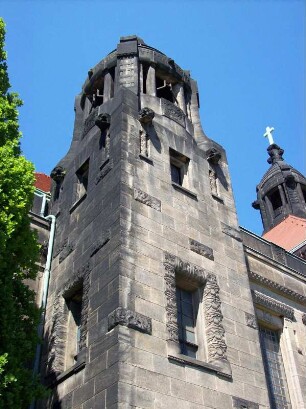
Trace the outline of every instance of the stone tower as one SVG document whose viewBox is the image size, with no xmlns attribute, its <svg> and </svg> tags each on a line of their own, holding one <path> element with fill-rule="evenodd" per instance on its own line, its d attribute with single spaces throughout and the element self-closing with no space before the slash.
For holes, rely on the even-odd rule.
<svg viewBox="0 0 306 409">
<path fill-rule="evenodd" d="M 52 396 L 40 407 L 69 409 L 162 408 L 190 409 L 219 408 L 269 408 L 268 396 L 242 242 L 238 226 L 225 152 L 223 148 L 203 134 L 199 117 L 199 98 L 196 82 L 169 57 L 149 46 L 136 36 L 122 37 L 117 48 L 88 72 L 88 77 L 75 103 L 75 125 L 72 143 L 68 153 L 52 172 L 53 186 L 52 214 L 57 218 L 55 241 L 47 304 L 45 327 L 45 344 L 42 366 L 47 384 L 52 388 Z"/>
</svg>

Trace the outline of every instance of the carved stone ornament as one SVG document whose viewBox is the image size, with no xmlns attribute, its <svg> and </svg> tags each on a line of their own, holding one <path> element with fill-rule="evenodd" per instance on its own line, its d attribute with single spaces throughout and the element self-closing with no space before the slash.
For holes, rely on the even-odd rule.
<svg viewBox="0 0 306 409">
<path fill-rule="evenodd" d="M 165 279 L 166 287 L 165 291 L 166 299 L 167 327 L 170 341 L 179 342 L 177 318 L 176 289 L 176 275 L 182 275 L 188 280 L 195 282 L 198 286 L 203 288 L 203 301 L 206 331 L 205 329 L 205 336 L 207 341 L 208 351 L 208 362 L 217 364 L 223 362 L 228 364 L 226 353 L 227 349 L 224 336 L 225 332 L 222 324 L 223 316 L 221 310 L 220 289 L 217 282 L 216 276 L 171 254 L 165 252 Z"/>
<path fill-rule="evenodd" d="M 285 287 L 278 283 L 251 271 L 248 272 L 249 276 L 251 280 L 257 282 L 270 288 L 274 289 L 283 294 L 305 305 L 306 303 L 306 296 L 305 296 L 290 289 L 286 287 Z"/>
<path fill-rule="evenodd" d="M 137 188 L 134 188 L 134 199 L 158 211 L 161 211 L 161 202 L 160 200 L 156 198 Z"/>
<path fill-rule="evenodd" d="M 254 402 L 243 399 L 236 397 L 232 397 L 233 408 L 236 409 L 259 409 L 259 404 Z"/>
<path fill-rule="evenodd" d="M 254 303 L 261 305 L 279 314 L 280 315 L 290 319 L 290 320 L 294 320 L 294 309 L 281 302 L 276 300 L 273 298 L 263 294 L 255 290 L 252 291 L 252 292 Z"/>
<path fill-rule="evenodd" d="M 218 164 L 222 156 L 220 151 L 213 147 L 209 149 L 206 152 L 208 162 L 209 162 L 213 164 Z"/>
<path fill-rule="evenodd" d="M 223 223 L 221 223 L 222 228 L 222 232 L 227 235 L 231 237 L 239 242 L 242 242 L 242 240 L 241 236 L 240 231 L 234 228 Z"/>
<path fill-rule="evenodd" d="M 110 126 L 111 120 L 111 118 L 109 114 L 105 113 L 100 113 L 95 120 L 95 125 L 99 127 L 101 131 L 105 130 L 106 129 Z"/>
<path fill-rule="evenodd" d="M 95 122 L 97 118 L 98 114 L 98 107 L 93 109 L 86 119 L 84 123 L 83 133 L 82 134 L 82 138 L 84 138 L 87 133 L 95 126 Z"/>
<path fill-rule="evenodd" d="M 56 166 L 51 172 L 50 177 L 57 183 L 58 183 L 62 182 L 66 174 L 66 170 L 62 167 L 60 166 Z"/>
<path fill-rule="evenodd" d="M 209 247 L 193 239 L 189 238 L 190 250 L 191 250 L 211 260 L 214 260 L 213 250 Z"/>
<path fill-rule="evenodd" d="M 257 329 L 257 320 L 255 316 L 253 314 L 245 313 L 246 325 L 251 328 L 256 329 Z"/>
<path fill-rule="evenodd" d="M 118 308 L 108 315 L 108 331 L 118 325 L 122 325 L 127 327 L 132 328 L 141 332 L 146 333 L 152 335 L 152 320 L 148 317 L 136 312 L 122 307 L 118 307 Z"/>
<path fill-rule="evenodd" d="M 68 316 L 69 312 L 67 307 L 65 298 L 68 294 L 73 293 L 74 288 L 82 285 L 82 301 L 81 324 L 79 351 L 83 350 L 86 346 L 87 332 L 87 324 L 89 300 L 88 296 L 89 292 L 89 278 L 92 267 L 90 263 L 88 262 L 79 269 L 69 281 L 69 282 L 62 287 L 55 297 L 52 323 L 48 340 L 48 346 L 49 352 L 48 356 L 47 369 L 47 373 L 62 373 L 65 369 L 65 360 L 67 339 L 68 323 Z"/>
<path fill-rule="evenodd" d="M 169 101 L 165 99 L 161 98 L 162 111 L 165 116 L 173 120 L 178 123 L 184 127 L 185 127 L 185 115 L 183 111 L 178 107 Z"/>
<path fill-rule="evenodd" d="M 143 124 L 145 124 L 152 123 L 153 117 L 154 119 L 155 114 L 153 110 L 147 107 L 143 107 L 139 112 L 139 115 L 138 120 Z"/>
</svg>

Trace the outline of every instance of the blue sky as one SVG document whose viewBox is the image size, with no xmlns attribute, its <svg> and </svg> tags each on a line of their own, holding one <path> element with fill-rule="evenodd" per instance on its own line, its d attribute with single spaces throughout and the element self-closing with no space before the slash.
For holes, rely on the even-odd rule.
<svg viewBox="0 0 306 409">
<path fill-rule="evenodd" d="M 5 19 L 7 26 L 7 44 L 9 72 L 12 88 L 19 93 L 24 102 L 20 115 L 20 126 L 23 133 L 22 148 L 25 156 L 33 162 L 37 170 L 48 174 L 66 152 L 71 142 L 74 117 L 74 98 L 80 91 L 89 69 L 115 48 L 121 35 L 137 34 L 148 44 L 160 50 L 172 58 L 184 69 L 190 70 L 192 77 L 198 81 L 200 96 L 202 125 L 207 135 L 224 146 L 227 152 L 240 225 L 261 234 L 262 228 L 259 213 L 251 208 L 251 203 L 256 197 L 256 185 L 268 168 L 266 148 L 268 144 L 263 135 L 266 126 L 274 126 L 274 139 L 285 151 L 284 158 L 292 165 L 305 174 L 305 0 L 226 0 L 102 1 L 0 0 L 0 15 Z"/>
</svg>

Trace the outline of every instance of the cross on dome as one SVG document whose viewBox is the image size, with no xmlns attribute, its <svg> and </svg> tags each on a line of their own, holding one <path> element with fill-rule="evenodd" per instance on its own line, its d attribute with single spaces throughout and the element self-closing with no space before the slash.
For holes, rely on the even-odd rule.
<svg viewBox="0 0 306 409">
<path fill-rule="evenodd" d="M 266 127 L 266 134 L 265 132 L 264 137 L 267 137 L 269 141 L 270 146 L 271 145 L 275 143 L 274 142 L 272 135 L 273 130 L 274 132 L 274 127 Z"/>
</svg>

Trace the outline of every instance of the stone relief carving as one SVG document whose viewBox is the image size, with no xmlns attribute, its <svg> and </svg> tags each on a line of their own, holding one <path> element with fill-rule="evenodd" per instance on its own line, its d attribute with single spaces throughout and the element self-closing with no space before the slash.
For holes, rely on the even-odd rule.
<svg viewBox="0 0 306 409">
<path fill-rule="evenodd" d="M 139 136 L 140 154 L 142 154 L 144 156 L 149 157 L 149 137 L 147 133 L 145 131 L 141 130 L 139 132 Z"/>
<path fill-rule="evenodd" d="M 164 265 L 166 270 L 165 275 L 166 290 L 165 291 L 166 299 L 167 327 L 169 335 L 169 339 L 178 343 L 177 309 L 176 300 L 176 283 L 175 278 L 176 274 L 185 276 L 189 280 L 197 282 L 200 287 L 203 287 L 203 299 L 206 331 L 206 335 L 208 350 L 208 362 L 215 363 L 222 361 L 228 363 L 226 355 L 227 348 L 224 337 L 225 333 L 222 323 L 223 317 L 221 310 L 220 290 L 215 275 L 184 261 L 177 257 L 169 253 L 165 253 L 165 260 Z"/>
<path fill-rule="evenodd" d="M 216 196 L 219 196 L 218 189 L 217 179 L 217 175 L 215 171 L 213 169 L 209 169 L 209 179 L 211 191 L 212 194 Z"/>
<path fill-rule="evenodd" d="M 122 307 L 118 307 L 118 308 L 108 315 L 108 331 L 118 325 L 123 325 L 127 327 L 132 328 L 141 332 L 146 333 L 152 335 L 152 320 L 148 317 L 136 312 Z"/>
<path fill-rule="evenodd" d="M 155 114 L 153 110 L 147 107 L 143 107 L 139 112 L 139 115 L 138 120 L 143 124 L 147 124 L 152 123 L 153 117 L 154 119 Z"/>
<path fill-rule="evenodd" d="M 95 125 L 98 126 L 101 131 L 105 130 L 108 128 L 109 128 L 111 122 L 111 118 L 109 114 L 105 113 L 101 113 L 96 117 L 95 121 Z"/>
<path fill-rule="evenodd" d="M 113 166 L 113 162 L 111 160 L 107 159 L 102 165 L 98 174 L 95 179 L 95 183 L 96 185 L 111 171 Z"/>
<path fill-rule="evenodd" d="M 245 313 L 246 325 L 251 328 L 256 329 L 258 328 L 257 323 L 256 317 L 253 314 Z"/>
<path fill-rule="evenodd" d="M 259 409 L 259 404 L 254 402 L 243 399 L 236 397 L 232 397 L 233 408 L 236 409 Z"/>
<path fill-rule="evenodd" d="M 262 284 L 270 288 L 274 289 L 283 294 L 301 303 L 306 304 L 306 296 L 305 296 L 290 289 L 286 287 L 285 287 L 278 283 L 262 276 L 254 272 L 250 271 L 248 272 L 250 279 L 254 281 Z"/>
<path fill-rule="evenodd" d="M 135 72 L 137 69 L 137 65 L 136 58 L 133 56 L 126 56 L 123 58 L 118 58 L 118 67 L 119 81 L 119 85 L 126 87 L 133 87 L 135 84 Z"/>
<path fill-rule="evenodd" d="M 213 147 L 209 149 L 208 149 L 206 153 L 208 162 L 217 165 L 222 156 L 220 151 Z"/>
<path fill-rule="evenodd" d="M 278 313 L 283 316 L 290 319 L 290 320 L 294 320 L 294 309 L 274 299 L 255 290 L 253 290 L 252 293 L 254 302 L 257 304 L 261 305 L 273 311 Z"/>
<path fill-rule="evenodd" d="M 90 262 L 86 262 L 74 275 L 75 276 L 68 281 L 55 296 L 53 319 L 48 341 L 49 349 L 47 368 L 48 373 L 59 373 L 64 371 L 65 367 L 66 341 L 69 311 L 66 305 L 65 296 L 75 289 L 78 285 L 82 285 L 82 304 L 81 327 L 80 343 L 79 345 L 80 351 L 86 347 L 88 310 L 89 300 L 88 296 L 90 284 L 89 283 L 90 274 L 92 267 Z"/>
<path fill-rule="evenodd" d="M 156 198 L 137 188 L 134 188 L 134 199 L 158 211 L 161 211 L 161 202 L 160 200 Z"/>
<path fill-rule="evenodd" d="M 214 260 L 213 250 L 209 247 L 193 239 L 189 238 L 190 249 L 195 252 L 211 260 Z"/>
<path fill-rule="evenodd" d="M 225 234 L 231 237 L 239 242 L 242 242 L 240 231 L 223 223 L 221 223 L 222 231 Z"/>
<path fill-rule="evenodd" d="M 51 172 L 50 177 L 57 183 L 61 183 L 63 180 L 66 174 L 66 170 L 62 167 L 60 166 L 56 166 Z"/>
<path fill-rule="evenodd" d="M 91 129 L 95 126 L 95 124 L 98 114 L 98 107 L 93 109 L 86 119 L 84 123 L 84 126 L 82 136 L 82 140 L 85 136 L 89 131 Z"/>
<path fill-rule="evenodd" d="M 185 127 L 185 116 L 183 111 L 178 107 L 169 101 L 162 98 L 161 99 L 161 103 L 163 115 L 175 121 L 184 127 Z"/>
</svg>

